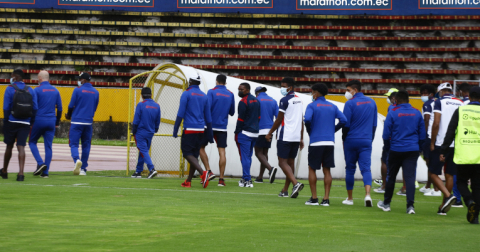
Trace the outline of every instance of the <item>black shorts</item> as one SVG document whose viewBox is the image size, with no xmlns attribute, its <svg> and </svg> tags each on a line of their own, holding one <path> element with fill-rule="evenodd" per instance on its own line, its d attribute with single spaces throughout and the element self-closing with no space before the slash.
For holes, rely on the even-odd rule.
<svg viewBox="0 0 480 252">
<path fill-rule="evenodd" d="M 185 156 L 192 155 L 196 158 L 198 158 L 202 142 L 204 137 L 204 133 L 200 133 L 186 134 L 182 133 L 181 144 L 181 149 L 184 157 Z"/>
<path fill-rule="evenodd" d="M 30 132 L 30 125 L 25 124 L 8 122 L 4 127 L 4 143 L 8 145 L 13 145 L 16 140 L 17 146 L 26 146 L 26 142 Z"/>
<path fill-rule="evenodd" d="M 310 168 L 316 170 L 320 170 L 322 167 L 333 168 L 335 167 L 334 156 L 334 146 L 309 146 L 308 151 L 308 164 Z"/>
<path fill-rule="evenodd" d="M 217 148 L 226 148 L 227 146 L 227 132 L 225 131 L 213 131 L 214 142 L 215 141 L 217 145 Z M 208 141 L 207 137 L 205 133 L 204 136 L 202 143 L 202 146 L 207 146 L 209 143 L 209 139 Z"/>
<path fill-rule="evenodd" d="M 423 155 L 425 160 L 429 160 L 430 158 L 431 152 L 430 150 L 431 140 L 430 138 L 426 138 L 424 143 L 422 147 L 422 149 Z"/>
<path fill-rule="evenodd" d="M 287 141 L 278 140 L 277 143 L 277 156 L 284 159 L 295 159 L 299 150 L 300 142 L 285 142 Z"/>
<path fill-rule="evenodd" d="M 264 148 L 271 148 L 271 142 L 267 141 L 265 137 L 267 135 L 259 135 L 256 142 L 255 147 Z"/>
<path fill-rule="evenodd" d="M 435 147 L 434 151 L 430 153 L 429 171 L 434 174 L 439 175 L 443 174 L 442 173 L 443 168 L 445 168 L 445 173 L 451 175 L 456 175 L 457 169 L 457 165 L 453 162 L 454 152 L 454 148 L 449 148 L 447 153 L 445 156 L 445 162 L 440 162 L 441 147 L 435 146 Z"/>
</svg>

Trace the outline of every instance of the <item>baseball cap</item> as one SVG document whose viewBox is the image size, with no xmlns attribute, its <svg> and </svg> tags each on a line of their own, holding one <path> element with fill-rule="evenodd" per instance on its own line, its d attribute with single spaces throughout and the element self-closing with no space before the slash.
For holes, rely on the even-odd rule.
<svg viewBox="0 0 480 252">
<path fill-rule="evenodd" d="M 383 95 L 388 96 L 389 96 L 393 93 L 395 92 L 399 92 L 399 90 L 395 88 L 392 88 L 388 90 L 388 92 Z"/>
<path fill-rule="evenodd" d="M 196 81 L 200 83 L 201 83 L 201 77 L 197 74 L 193 74 L 189 76 L 189 81 L 191 80 Z"/>
<path fill-rule="evenodd" d="M 151 95 L 152 93 L 151 89 L 148 87 L 144 87 L 143 89 L 142 87 L 141 94 L 142 95 Z"/>
<path fill-rule="evenodd" d="M 87 73 L 81 72 L 79 76 L 76 77 L 76 79 L 84 79 L 88 81 L 91 80 L 91 76 Z"/>
<path fill-rule="evenodd" d="M 470 96 L 474 93 L 475 93 L 477 97 L 480 96 L 480 87 L 478 86 L 474 86 L 476 87 L 472 87 L 469 92 Z"/>
<path fill-rule="evenodd" d="M 17 69 L 13 71 L 13 74 L 17 75 L 23 78 L 24 77 L 24 73 L 21 69 Z"/>
<path fill-rule="evenodd" d="M 267 91 L 267 88 L 265 87 L 260 86 L 255 89 L 255 93 L 262 91 L 262 90 Z"/>
<path fill-rule="evenodd" d="M 453 90 L 452 87 L 452 86 L 449 82 L 445 82 L 445 83 L 440 84 L 437 89 L 437 93 L 438 92 L 444 89 L 448 89 Z"/>
</svg>

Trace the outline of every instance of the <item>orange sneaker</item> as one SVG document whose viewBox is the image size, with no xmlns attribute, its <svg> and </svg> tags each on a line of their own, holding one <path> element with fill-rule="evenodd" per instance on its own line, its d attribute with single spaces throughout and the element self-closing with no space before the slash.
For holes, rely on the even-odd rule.
<svg viewBox="0 0 480 252">
<path fill-rule="evenodd" d="M 219 179 L 218 186 L 223 186 L 221 187 L 226 186 L 224 180 L 225 179 Z"/>
<path fill-rule="evenodd" d="M 187 182 L 187 180 L 186 180 L 180 185 L 183 187 L 187 188 L 191 188 L 191 182 Z"/>
<path fill-rule="evenodd" d="M 207 187 L 209 183 L 209 179 L 208 179 L 210 175 L 211 171 L 204 171 L 202 177 L 201 175 L 202 180 L 203 188 L 207 188 Z"/>
</svg>

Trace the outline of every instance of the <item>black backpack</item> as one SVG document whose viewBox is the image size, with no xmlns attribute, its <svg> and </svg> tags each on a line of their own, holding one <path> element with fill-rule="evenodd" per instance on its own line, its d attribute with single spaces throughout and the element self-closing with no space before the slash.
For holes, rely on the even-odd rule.
<svg viewBox="0 0 480 252">
<path fill-rule="evenodd" d="M 13 98 L 13 104 L 11 114 L 16 118 L 21 119 L 25 119 L 29 118 L 33 116 L 33 97 L 31 93 L 29 92 L 29 88 L 26 84 L 23 89 L 17 88 L 19 87 L 15 84 L 11 86 L 15 89 L 15 92 Z"/>
</svg>

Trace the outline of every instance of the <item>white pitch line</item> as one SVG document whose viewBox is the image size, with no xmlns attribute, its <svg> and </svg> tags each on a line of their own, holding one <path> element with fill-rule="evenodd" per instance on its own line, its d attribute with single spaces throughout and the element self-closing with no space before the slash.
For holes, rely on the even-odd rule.
<svg viewBox="0 0 480 252">
<path fill-rule="evenodd" d="M 217 191 L 195 190 L 187 190 L 189 189 L 182 190 L 178 189 L 174 189 L 144 188 L 133 188 L 111 187 L 83 186 L 79 184 L 67 185 L 45 185 L 35 184 L 13 183 L 0 183 L 0 187 L 1 185 L 28 186 L 37 186 L 60 187 L 69 187 L 73 188 L 76 187 L 96 189 L 105 189 L 128 190 L 134 190 L 157 191 L 167 191 L 182 192 L 205 193 L 233 194 L 253 195 L 264 196 L 279 196 L 275 194 L 255 193 L 237 192 L 221 191 Z M 419 203 L 424 204 L 438 204 L 438 202 L 429 202 L 415 201 L 415 204 Z M 343 199 L 346 197 L 329 197 L 336 199 Z M 405 200 L 393 200 L 391 201 L 398 202 L 405 202 Z M 364 200 L 364 198 L 352 198 L 355 200 Z M 300 196 L 298 197 L 306 198 L 310 198 L 310 196 Z M 371 199 L 374 201 L 378 201 L 380 200 Z"/>
</svg>

